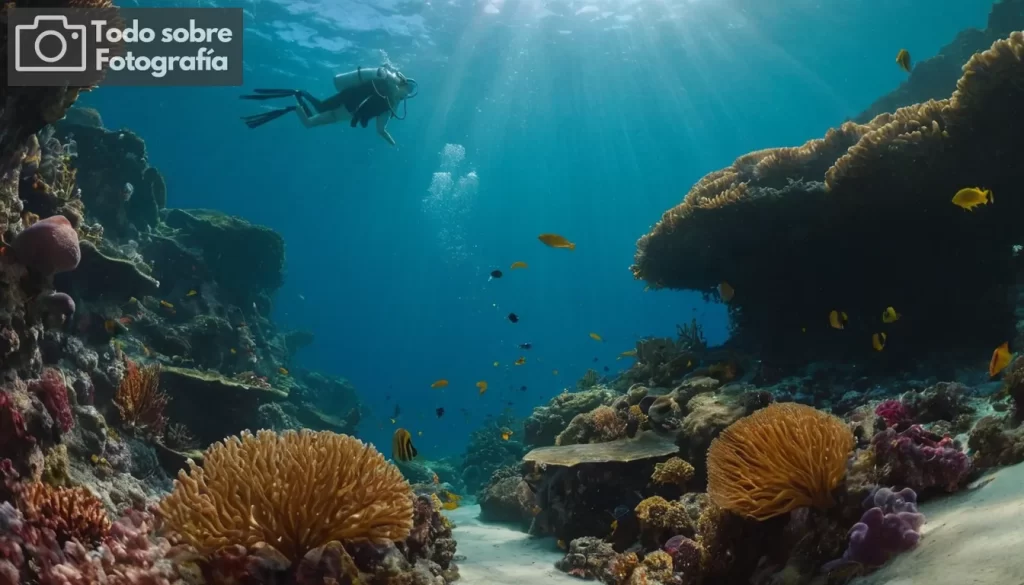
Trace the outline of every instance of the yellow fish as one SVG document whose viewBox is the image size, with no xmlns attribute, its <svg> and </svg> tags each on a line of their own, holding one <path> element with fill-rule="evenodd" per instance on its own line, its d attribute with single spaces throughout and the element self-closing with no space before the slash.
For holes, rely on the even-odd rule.
<svg viewBox="0 0 1024 585">
<path fill-rule="evenodd" d="M 163 308 L 173 310 L 175 306 L 171 303 L 165 300 L 161 300 L 159 304 Z"/>
<path fill-rule="evenodd" d="M 977 187 L 962 188 L 956 193 L 952 199 L 952 203 L 960 207 L 969 211 L 973 211 L 973 208 L 979 205 L 990 204 L 994 203 L 994 197 L 991 191 Z"/>
<path fill-rule="evenodd" d="M 876 333 L 872 335 L 872 346 L 875 351 L 881 351 L 884 349 L 887 339 L 887 335 L 884 331 L 880 333 Z"/>
<path fill-rule="evenodd" d="M 527 362 L 525 357 L 519 357 L 514 363 L 514 365 L 519 366 L 523 365 Z"/>
<path fill-rule="evenodd" d="M 512 433 L 506 433 L 502 432 L 501 435 L 502 440 L 508 441 L 511 436 Z"/>
<path fill-rule="evenodd" d="M 555 370 L 552 370 L 552 374 L 556 376 L 559 375 L 559 371 L 557 369 L 553 369 Z"/>
<path fill-rule="evenodd" d="M 449 382 L 445 379 L 440 379 L 432 383 L 430 387 L 435 389 L 439 388 L 443 388 L 447 386 L 448 386 Z"/>
<path fill-rule="evenodd" d="M 727 303 L 731 301 L 735 293 L 735 291 L 729 283 L 725 282 L 721 282 L 718 286 L 718 290 L 720 297 L 722 301 Z"/>
<path fill-rule="evenodd" d="M 546 233 L 538 236 L 538 238 L 541 242 L 550 247 L 574 250 L 576 246 L 574 243 L 570 242 L 563 236 L 555 234 Z"/>
<path fill-rule="evenodd" d="M 846 313 L 841 311 L 832 310 L 829 315 L 829 323 L 832 328 L 841 330 L 844 329 L 848 321 L 848 317 Z"/>
<path fill-rule="evenodd" d="M 618 360 L 623 358 L 626 357 L 631 357 L 635 358 L 637 356 L 637 352 L 636 348 L 631 350 L 625 351 L 620 354 L 616 359 Z"/>
<path fill-rule="evenodd" d="M 903 70 L 907 72 L 911 72 L 912 67 L 911 62 L 911 57 L 909 53 L 906 49 L 900 49 L 896 57 L 895 61 Z"/>
<path fill-rule="evenodd" d="M 895 310 L 891 305 L 883 311 L 882 318 L 883 323 L 892 323 L 900 319 L 901 315 L 895 311 Z"/>
<path fill-rule="evenodd" d="M 524 269 L 528 267 L 527 263 L 520 261 L 516 261 L 511 264 L 510 268 L 511 270 L 520 269 Z"/>
<path fill-rule="evenodd" d="M 198 291 L 191 289 L 186 295 L 186 297 L 193 297 L 197 295 L 198 295 Z"/>
<path fill-rule="evenodd" d="M 410 461 L 416 457 L 418 453 L 412 443 L 409 431 L 403 428 L 398 428 L 393 435 L 393 458 L 398 461 Z"/>
<path fill-rule="evenodd" d="M 618 521 L 614 519 L 611 523 L 610 528 L 611 526 L 611 532 L 614 533 L 617 529 L 618 525 Z"/>
<path fill-rule="evenodd" d="M 591 332 L 590 334 L 589 332 L 589 337 L 594 340 L 600 342 L 604 341 L 603 340 L 599 334 Z"/>
<path fill-rule="evenodd" d="M 480 395 L 481 394 L 485 393 L 488 387 L 488 385 L 486 381 L 481 381 L 476 382 L 476 386 L 479 390 Z"/>
<path fill-rule="evenodd" d="M 396 419 L 394 418 L 390 418 L 392 419 L 389 419 L 392 424 L 396 424 Z"/>
<path fill-rule="evenodd" d="M 289 375 L 289 370 L 284 367 L 278 367 L 278 372 L 282 375 L 286 376 Z"/>
<path fill-rule="evenodd" d="M 1013 357 L 1010 351 L 1009 352 L 1008 342 L 1005 342 L 993 351 L 989 366 L 989 376 L 994 377 L 1009 365 Z"/>
<path fill-rule="evenodd" d="M 113 335 L 119 331 L 118 322 L 112 319 L 107 319 L 104 323 L 104 327 L 107 333 Z"/>
<path fill-rule="evenodd" d="M 237 350 L 234 348 L 230 348 L 230 352 L 232 355 L 236 355 L 237 354 Z"/>
<path fill-rule="evenodd" d="M 499 365 L 500 365 L 498 361 L 494 361 L 493 364 L 494 367 L 499 367 Z"/>
<path fill-rule="evenodd" d="M 556 544 L 560 549 L 565 550 L 567 549 L 566 542 L 562 539 L 558 539 L 560 540 L 557 540 Z"/>
</svg>

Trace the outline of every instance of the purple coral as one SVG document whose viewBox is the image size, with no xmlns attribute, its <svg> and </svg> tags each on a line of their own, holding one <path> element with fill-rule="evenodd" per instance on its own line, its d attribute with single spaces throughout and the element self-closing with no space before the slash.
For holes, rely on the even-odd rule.
<svg viewBox="0 0 1024 585">
<path fill-rule="evenodd" d="M 63 432 L 67 433 L 73 427 L 74 423 L 68 397 L 67 389 L 62 376 L 56 369 L 48 368 L 42 372 L 40 378 L 29 382 L 29 389 L 35 393 Z"/>
<path fill-rule="evenodd" d="M 971 461 L 949 437 L 943 437 L 925 430 L 919 425 L 913 425 L 906 430 L 898 433 L 892 428 L 877 433 L 871 441 L 874 447 L 876 466 L 882 470 L 882 480 L 886 483 L 908 487 L 918 492 L 936 486 L 950 492 L 955 491 L 971 471 Z"/>
<path fill-rule="evenodd" d="M 862 516 L 861 520 L 849 530 L 850 543 L 842 558 L 827 564 L 824 569 L 830 570 L 849 563 L 856 563 L 869 567 L 878 567 L 886 563 L 892 556 L 912 549 L 920 540 L 920 529 L 925 521 L 924 515 L 918 512 L 916 504 L 916 493 L 908 488 L 895 492 L 888 488 L 879 488 L 865 500 L 864 506 L 867 510 Z"/>
<path fill-rule="evenodd" d="M 892 399 L 881 402 L 875 408 L 875 414 L 883 419 L 888 427 L 898 427 L 906 424 L 911 421 L 911 415 L 906 405 L 899 400 Z"/>
<path fill-rule="evenodd" d="M 42 274 L 49 276 L 58 273 L 73 270 L 77 267 L 81 259 L 81 252 L 77 233 L 67 218 L 59 214 L 41 220 L 23 230 L 10 245 L 17 261 Z"/>
</svg>

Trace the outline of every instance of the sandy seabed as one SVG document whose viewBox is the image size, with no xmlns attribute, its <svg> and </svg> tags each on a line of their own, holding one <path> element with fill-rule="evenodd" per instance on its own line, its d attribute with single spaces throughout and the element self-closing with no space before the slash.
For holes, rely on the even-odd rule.
<svg viewBox="0 0 1024 585">
<path fill-rule="evenodd" d="M 876 573 L 854 581 L 853 585 L 1024 585 L 1024 464 L 1002 469 L 976 482 L 973 488 L 955 495 L 921 504 L 920 510 L 927 517 L 920 544 L 914 550 L 899 556 Z"/>
<path fill-rule="evenodd" d="M 506 526 L 482 523 L 478 518 L 480 510 L 479 506 L 473 504 L 445 513 L 456 525 L 454 536 L 458 543 L 457 554 L 466 558 L 458 563 L 461 577 L 458 583 L 466 585 L 550 585 L 572 584 L 579 585 L 580 581 L 555 569 L 554 563 L 563 557 L 557 549 L 553 538 L 534 538 L 522 532 Z"/>
</svg>

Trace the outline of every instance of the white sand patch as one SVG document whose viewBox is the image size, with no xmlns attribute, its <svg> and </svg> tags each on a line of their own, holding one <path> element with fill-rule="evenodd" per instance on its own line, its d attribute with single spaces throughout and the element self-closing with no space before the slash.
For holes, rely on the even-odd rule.
<svg viewBox="0 0 1024 585">
<path fill-rule="evenodd" d="M 927 520 L 920 543 L 916 549 L 895 558 L 891 563 L 872 575 L 852 581 L 854 585 L 966 585 L 970 584 L 1013 585 L 1024 584 L 1024 497 L 1024 464 L 1000 470 L 978 482 L 974 489 L 921 505 L 920 510 Z"/>
<path fill-rule="evenodd" d="M 465 560 L 458 562 L 461 578 L 458 583 L 464 585 L 551 585 L 568 584 L 579 585 L 580 581 L 555 569 L 554 565 L 563 555 L 556 549 L 554 538 L 535 538 L 517 530 L 505 526 L 481 523 L 478 519 L 480 509 L 478 505 L 461 507 L 445 513 L 456 525 L 454 536 L 457 542 L 457 554 L 465 556 Z"/>
</svg>

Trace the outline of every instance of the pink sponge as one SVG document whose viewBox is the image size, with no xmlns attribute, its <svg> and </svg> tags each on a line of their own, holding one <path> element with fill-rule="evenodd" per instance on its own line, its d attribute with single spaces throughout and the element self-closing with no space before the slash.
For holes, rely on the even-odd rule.
<svg viewBox="0 0 1024 585">
<path fill-rule="evenodd" d="M 41 220 L 23 230 L 15 239 L 11 246 L 15 259 L 29 268 L 48 276 L 58 273 L 73 270 L 78 266 L 81 258 L 78 236 L 68 219 L 60 215 L 56 215 Z"/>
</svg>

